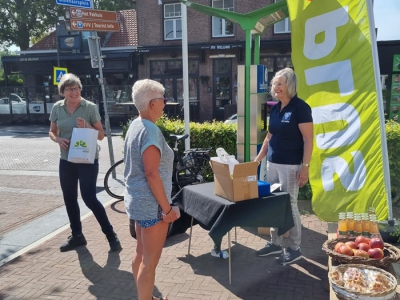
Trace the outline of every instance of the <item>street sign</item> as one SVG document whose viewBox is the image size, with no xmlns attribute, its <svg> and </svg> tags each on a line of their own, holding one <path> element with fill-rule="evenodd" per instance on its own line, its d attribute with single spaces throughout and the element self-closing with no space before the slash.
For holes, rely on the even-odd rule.
<svg viewBox="0 0 400 300">
<path fill-rule="evenodd" d="M 118 22 L 116 21 L 101 21 L 91 20 L 81 19 L 79 20 L 71 20 L 70 23 L 70 28 L 71 30 L 80 31 L 99 31 L 112 32 L 116 32 L 120 31 L 120 27 Z"/>
<path fill-rule="evenodd" d="M 94 10 L 90 9 L 70 8 L 69 9 L 65 9 L 65 19 L 81 19 L 90 20 L 109 21 L 117 21 L 117 13 L 114 11 Z"/>
<path fill-rule="evenodd" d="M 68 72 L 67 68 L 54 67 L 53 83 L 54 85 L 58 85 L 61 79 L 61 77 L 67 73 L 69 73 Z"/>
<path fill-rule="evenodd" d="M 86 8 L 91 8 L 93 7 L 92 2 L 92 0 L 56 0 L 56 4 L 68 6 Z"/>
</svg>

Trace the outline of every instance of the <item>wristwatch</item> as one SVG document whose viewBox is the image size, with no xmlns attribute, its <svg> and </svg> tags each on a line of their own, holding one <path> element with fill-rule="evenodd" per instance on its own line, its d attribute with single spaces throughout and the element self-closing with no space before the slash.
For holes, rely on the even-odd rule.
<svg viewBox="0 0 400 300">
<path fill-rule="evenodd" d="M 309 167 L 311 165 L 307 163 L 302 163 L 302 166 Z"/>
</svg>

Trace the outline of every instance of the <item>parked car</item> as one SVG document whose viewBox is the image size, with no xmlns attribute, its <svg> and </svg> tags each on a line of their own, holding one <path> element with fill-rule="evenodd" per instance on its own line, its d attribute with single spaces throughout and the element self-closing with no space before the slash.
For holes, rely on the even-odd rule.
<svg viewBox="0 0 400 300">
<path fill-rule="evenodd" d="M 237 114 L 234 114 L 228 118 L 223 122 L 226 124 L 237 124 Z M 269 114 L 271 107 L 278 103 L 277 101 L 267 101 L 267 112 L 266 110 L 267 116 L 267 123 L 269 123 Z"/>
<path fill-rule="evenodd" d="M 15 114 L 25 114 L 27 111 L 26 103 L 25 99 L 20 97 L 19 95 L 13 93 L 11 94 L 10 95 L 10 99 L 6 97 L 0 99 L 0 114 L 10 114 L 10 109 L 9 102 L 11 98 L 12 113 Z"/>
<path fill-rule="evenodd" d="M 237 124 L 237 114 L 235 114 L 231 116 L 224 121 L 225 124 Z"/>
</svg>

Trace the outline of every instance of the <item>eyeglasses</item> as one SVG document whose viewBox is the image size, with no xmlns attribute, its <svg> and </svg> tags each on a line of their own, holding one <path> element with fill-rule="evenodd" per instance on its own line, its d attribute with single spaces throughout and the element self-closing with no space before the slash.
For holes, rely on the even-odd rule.
<svg viewBox="0 0 400 300">
<path fill-rule="evenodd" d="M 151 101 L 155 100 L 155 101 L 159 100 L 163 100 L 164 105 L 166 105 L 168 101 L 168 99 L 164 98 L 154 98 L 149 101 Z"/>
<path fill-rule="evenodd" d="M 78 87 L 74 87 L 76 88 L 65 88 L 64 91 L 69 92 L 79 92 L 80 90 L 80 88 Z"/>
<path fill-rule="evenodd" d="M 278 86 L 279 87 L 287 85 L 284 83 L 272 83 L 272 85 L 273 87 Z"/>
</svg>

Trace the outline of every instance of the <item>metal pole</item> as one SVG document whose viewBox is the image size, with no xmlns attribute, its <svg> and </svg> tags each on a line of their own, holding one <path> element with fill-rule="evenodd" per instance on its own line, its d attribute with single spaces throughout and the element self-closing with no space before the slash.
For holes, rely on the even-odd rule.
<svg viewBox="0 0 400 300">
<path fill-rule="evenodd" d="M 183 78 L 183 87 L 184 113 L 185 129 L 185 133 L 189 135 L 189 136 L 185 141 L 185 148 L 186 150 L 190 149 L 190 125 L 189 127 L 190 117 L 189 94 L 189 87 L 188 80 L 189 82 L 188 69 L 188 51 L 187 28 L 187 7 L 182 2 L 181 6 L 182 24 L 182 56 Z"/>
<path fill-rule="evenodd" d="M 97 34 L 97 32 L 92 33 L 96 39 L 96 43 L 99 50 L 99 55 L 98 59 L 99 65 L 98 70 L 99 68 L 99 79 L 102 92 L 103 104 L 105 115 L 105 120 L 106 132 L 108 143 L 110 159 L 110 162 L 111 166 L 115 164 L 113 149 L 111 133 L 109 118 L 107 104 L 106 93 L 105 95 L 104 81 L 102 67 L 103 59 L 102 57 L 100 44 L 99 39 L 100 39 Z"/>
<path fill-rule="evenodd" d="M 393 220 L 391 190 L 390 173 L 389 164 L 387 143 L 386 132 L 385 128 L 386 128 L 385 122 L 381 83 L 380 76 L 379 60 L 377 48 L 377 39 L 375 31 L 375 26 L 373 10 L 373 4 L 371 0 L 367 1 L 367 9 L 369 18 L 370 26 L 371 45 L 372 49 L 373 60 L 373 64 L 375 76 L 375 81 L 376 89 L 378 100 L 378 110 L 380 118 L 380 123 L 381 141 L 382 151 L 383 167 L 386 193 L 387 193 L 388 210 L 389 220 Z"/>
</svg>

